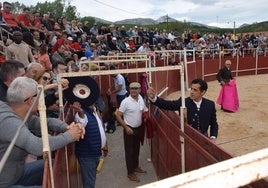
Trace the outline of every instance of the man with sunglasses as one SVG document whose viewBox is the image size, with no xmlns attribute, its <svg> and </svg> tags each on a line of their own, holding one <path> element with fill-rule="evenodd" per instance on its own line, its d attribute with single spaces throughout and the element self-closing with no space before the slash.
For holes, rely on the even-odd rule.
<svg viewBox="0 0 268 188">
<path fill-rule="evenodd" d="M 38 102 L 36 102 L 38 93 L 37 86 L 37 82 L 30 78 L 24 77 L 17 77 L 10 85 L 7 92 L 7 103 L 0 101 L 0 159 L 2 160 L 3 156 L 13 139 L 13 138 L 19 129 L 19 134 L 4 166 L 0 174 L 0 187 L 8 187 L 13 185 L 32 186 L 42 186 L 43 168 L 43 160 L 38 160 L 33 162 L 25 163 L 26 155 L 31 154 L 37 156 L 42 156 L 43 152 L 43 144 L 41 134 L 40 118 L 36 115 Z M 49 136 L 49 143 L 51 151 L 56 150 L 72 142 L 81 140 L 85 133 L 85 128 L 79 123 L 73 123 L 69 125 L 55 118 L 47 118 L 47 126 L 50 131 L 58 132 L 57 136 Z M 27 113 L 31 109 L 29 117 L 27 117 Z M 26 123 L 23 122 L 26 117 L 27 119 Z"/>
<path fill-rule="evenodd" d="M 116 113 L 116 117 L 118 122 L 123 126 L 124 130 L 124 140 L 125 156 L 127 169 L 128 177 L 131 181 L 139 182 L 140 181 L 136 174 L 137 173 L 146 173 L 146 171 L 140 168 L 139 164 L 139 160 L 140 144 L 142 134 L 142 130 L 141 126 L 142 122 L 142 114 L 148 110 L 140 93 L 141 91 L 141 87 L 140 83 L 136 82 L 132 82 L 129 86 L 129 96 L 122 101 L 120 105 L 119 109 Z"/>
</svg>

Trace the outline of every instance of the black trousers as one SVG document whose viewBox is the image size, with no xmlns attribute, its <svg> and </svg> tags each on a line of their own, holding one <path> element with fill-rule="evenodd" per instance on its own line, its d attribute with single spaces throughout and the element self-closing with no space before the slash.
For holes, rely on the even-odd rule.
<svg viewBox="0 0 268 188">
<path fill-rule="evenodd" d="M 139 160 L 140 146 L 141 130 L 141 126 L 137 128 L 133 128 L 131 127 L 135 134 L 131 135 L 126 134 L 125 129 L 124 132 L 124 141 L 125 157 L 127 169 L 127 173 L 129 174 L 134 173 L 135 168 L 139 167 Z"/>
</svg>

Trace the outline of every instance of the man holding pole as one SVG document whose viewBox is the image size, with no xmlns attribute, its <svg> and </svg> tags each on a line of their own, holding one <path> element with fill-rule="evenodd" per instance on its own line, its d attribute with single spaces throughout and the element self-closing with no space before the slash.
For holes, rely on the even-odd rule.
<svg viewBox="0 0 268 188">
<path fill-rule="evenodd" d="M 38 98 L 37 83 L 33 79 L 25 77 L 17 77 L 10 85 L 7 91 L 7 103 L 0 101 L 0 157 L 1 161 L 0 166 L 0 187 L 8 187 L 13 185 L 32 186 L 42 186 L 43 166 L 43 159 L 28 163 L 24 163 L 28 153 L 37 156 L 42 156 L 43 152 L 43 144 L 41 134 L 40 118 L 35 115 L 37 112 L 37 96 Z M 51 151 L 56 150 L 72 142 L 77 141 L 84 136 L 85 130 L 82 125 L 78 123 L 76 124 L 73 123 L 69 125 L 57 119 L 52 118 L 48 118 L 47 121 L 48 130 L 60 133 L 56 136 L 49 136 L 49 143 Z M 14 137 L 16 138 L 13 148 L 9 154 L 7 160 L 2 160 L 6 155 L 7 150 Z"/>
</svg>

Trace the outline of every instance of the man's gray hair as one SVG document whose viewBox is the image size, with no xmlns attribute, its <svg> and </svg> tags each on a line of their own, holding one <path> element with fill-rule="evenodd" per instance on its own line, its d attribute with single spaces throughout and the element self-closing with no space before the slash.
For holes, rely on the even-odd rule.
<svg viewBox="0 0 268 188">
<path fill-rule="evenodd" d="M 40 68 L 44 68 L 40 63 L 34 62 L 32 62 L 28 64 L 27 68 L 27 72 L 32 69 L 33 66 L 36 65 L 40 67 Z"/>
<path fill-rule="evenodd" d="M 26 77 L 17 77 L 17 78 L 13 80 L 9 87 L 7 91 L 7 102 L 11 104 L 19 104 L 23 103 L 26 99 L 36 94 L 37 94 L 37 85 L 38 85 L 36 81 L 30 78 Z"/>
</svg>

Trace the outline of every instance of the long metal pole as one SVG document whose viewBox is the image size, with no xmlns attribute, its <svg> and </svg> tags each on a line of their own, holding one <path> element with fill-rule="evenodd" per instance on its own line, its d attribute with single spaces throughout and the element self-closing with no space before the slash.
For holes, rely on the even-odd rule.
<svg viewBox="0 0 268 188">
<path fill-rule="evenodd" d="M 180 70 L 181 90 L 181 98 L 182 104 L 180 108 L 180 117 L 181 131 L 184 132 L 184 121 L 186 120 L 185 115 L 186 117 L 185 98 L 185 91 L 184 74 L 184 65 L 182 65 L 182 68 Z M 181 148 L 181 167 L 182 173 L 185 173 L 185 141 L 183 136 L 180 136 Z M 184 51 L 184 64 L 185 64 L 187 59 L 186 58 L 186 51 Z"/>
</svg>

